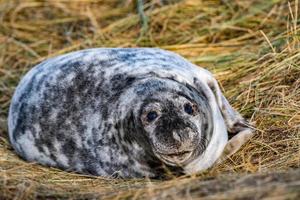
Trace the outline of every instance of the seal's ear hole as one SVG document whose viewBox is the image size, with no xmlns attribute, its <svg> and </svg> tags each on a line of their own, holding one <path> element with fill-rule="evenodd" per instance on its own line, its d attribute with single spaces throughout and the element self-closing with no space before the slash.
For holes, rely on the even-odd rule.
<svg viewBox="0 0 300 200">
<path fill-rule="evenodd" d="M 197 113 L 198 109 L 197 105 L 196 104 L 186 103 L 184 105 L 184 110 L 187 114 L 191 115 L 195 115 Z"/>
</svg>

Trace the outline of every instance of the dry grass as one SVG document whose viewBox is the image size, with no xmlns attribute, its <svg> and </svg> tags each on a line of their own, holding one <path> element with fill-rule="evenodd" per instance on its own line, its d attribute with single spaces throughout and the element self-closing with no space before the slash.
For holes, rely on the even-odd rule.
<svg viewBox="0 0 300 200">
<path fill-rule="evenodd" d="M 226 176 L 273 171 L 284 171 L 300 166 L 300 40 L 298 21 L 299 11 L 298 0 L 289 2 L 277 0 L 219 1 L 184 0 L 174 4 L 162 5 L 159 0 L 148 1 L 145 7 L 149 21 L 147 30 L 142 30 L 133 0 L 115 0 L 111 1 L 101 0 L 78 0 L 71 2 L 60 0 L 43 2 L 39 1 L 22 1 L 0 0 L 0 197 L 9 199 L 62 198 L 70 199 L 89 198 L 114 199 L 125 198 L 155 198 L 167 197 L 176 199 L 177 195 L 176 191 L 186 191 L 180 197 L 208 196 L 212 184 L 221 184 L 204 180 Z M 111 180 L 68 173 L 55 169 L 46 168 L 36 164 L 24 162 L 15 155 L 8 142 L 6 122 L 8 107 L 15 88 L 22 75 L 37 63 L 49 57 L 75 50 L 93 47 L 134 47 L 137 46 L 155 46 L 174 51 L 182 55 L 197 64 L 206 67 L 214 73 L 224 89 L 225 95 L 242 114 L 256 124 L 257 130 L 255 137 L 238 152 L 224 163 L 200 174 L 188 177 L 179 177 L 168 181 L 144 180 Z M 206 194 L 197 193 L 197 187 L 188 183 L 200 184 L 198 189 L 208 188 Z"/>
</svg>

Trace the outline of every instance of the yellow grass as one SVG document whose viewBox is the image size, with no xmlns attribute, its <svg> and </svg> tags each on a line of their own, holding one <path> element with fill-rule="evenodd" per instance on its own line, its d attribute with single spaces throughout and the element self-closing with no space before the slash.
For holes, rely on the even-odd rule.
<svg viewBox="0 0 300 200">
<path fill-rule="evenodd" d="M 147 27 L 143 27 L 136 9 L 136 1 L 130 0 L 84 0 L 68 1 L 64 0 L 34 1 L 20 1 L 0 0 L 0 197 L 9 199 L 62 198 L 68 199 L 91 198 L 111 199 L 150 198 L 158 195 L 161 197 L 176 198 L 176 190 L 183 189 L 187 191 L 186 198 L 195 191 L 187 184 L 196 181 L 202 188 L 201 181 L 217 177 L 275 171 L 282 171 L 300 167 L 300 64 L 299 5 L 298 1 L 271 0 L 225 1 L 184 0 L 169 4 L 164 4 L 159 0 L 147 1 L 144 6 L 145 14 L 148 18 Z M 225 162 L 205 172 L 193 176 L 175 177 L 167 181 L 149 180 L 117 180 L 85 176 L 45 167 L 23 161 L 15 155 L 8 141 L 6 121 L 9 102 L 20 79 L 31 67 L 47 58 L 75 50 L 94 47 L 135 47 L 137 46 L 159 47 L 179 53 L 191 61 L 212 71 L 219 81 L 225 95 L 234 107 L 253 123 L 257 127 L 256 136 L 238 152 Z"/>
</svg>

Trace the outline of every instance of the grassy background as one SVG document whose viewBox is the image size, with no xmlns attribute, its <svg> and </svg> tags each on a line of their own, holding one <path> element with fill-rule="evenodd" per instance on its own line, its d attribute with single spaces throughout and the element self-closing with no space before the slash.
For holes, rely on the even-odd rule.
<svg viewBox="0 0 300 200">
<path fill-rule="evenodd" d="M 144 7 L 146 18 L 143 24 L 137 10 L 137 0 L 87 0 L 65 1 L 61 0 L 43 1 L 22 1 L 0 0 L 0 198 L 14 199 L 57 198 L 75 199 L 82 198 L 118 199 L 127 198 L 194 198 L 202 196 L 211 199 L 229 198 L 237 194 L 257 195 L 266 183 L 265 178 L 261 173 L 271 172 L 272 176 L 287 178 L 267 179 L 276 185 L 292 180 L 294 185 L 280 186 L 281 196 L 273 192 L 273 197 L 294 198 L 300 194 L 299 171 L 294 171 L 300 164 L 300 89 L 299 8 L 298 0 L 291 1 L 279 0 L 219 0 L 153 0 L 145 1 Z M 135 47 L 138 46 L 158 47 L 176 52 L 180 54 L 196 64 L 211 70 L 219 81 L 225 95 L 234 107 L 238 110 L 257 127 L 256 136 L 237 153 L 223 163 L 205 172 L 191 176 L 178 177 L 168 181 L 148 180 L 111 180 L 98 177 L 91 177 L 70 173 L 25 162 L 16 156 L 9 145 L 6 122 L 8 107 L 14 90 L 20 79 L 31 67 L 47 58 L 75 50 L 96 47 Z M 262 181 L 257 185 L 247 182 L 249 176 Z M 293 188 L 299 192 L 284 191 L 286 188 Z M 244 191 L 239 188 L 246 181 Z"/>
</svg>

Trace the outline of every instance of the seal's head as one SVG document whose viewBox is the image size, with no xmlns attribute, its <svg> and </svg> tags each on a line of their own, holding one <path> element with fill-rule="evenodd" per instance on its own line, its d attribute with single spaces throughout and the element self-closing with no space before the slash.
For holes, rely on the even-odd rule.
<svg viewBox="0 0 300 200">
<path fill-rule="evenodd" d="M 197 102 L 180 95 L 171 93 L 167 95 L 159 95 L 160 98 L 153 98 L 147 103 L 143 107 L 140 118 L 152 146 L 153 151 L 156 156 L 169 165 L 184 165 L 188 160 L 192 159 L 193 155 L 199 153 L 201 147 L 203 147 L 205 141 L 200 138 L 202 137 L 201 130 L 201 123 L 200 125 L 201 116 Z"/>
<path fill-rule="evenodd" d="M 142 81 L 135 86 L 135 93 L 138 100 L 134 105 L 135 121 L 139 126 L 139 130 L 136 130 L 138 135 L 147 138 L 147 142 L 150 147 L 153 154 L 160 160 L 166 164 L 172 166 L 185 166 L 199 156 L 205 149 L 208 143 L 209 135 L 212 130 L 212 128 L 209 123 L 211 117 L 209 107 L 203 96 L 192 87 L 187 84 L 180 83 L 174 80 L 157 78 L 150 78 Z"/>
</svg>

